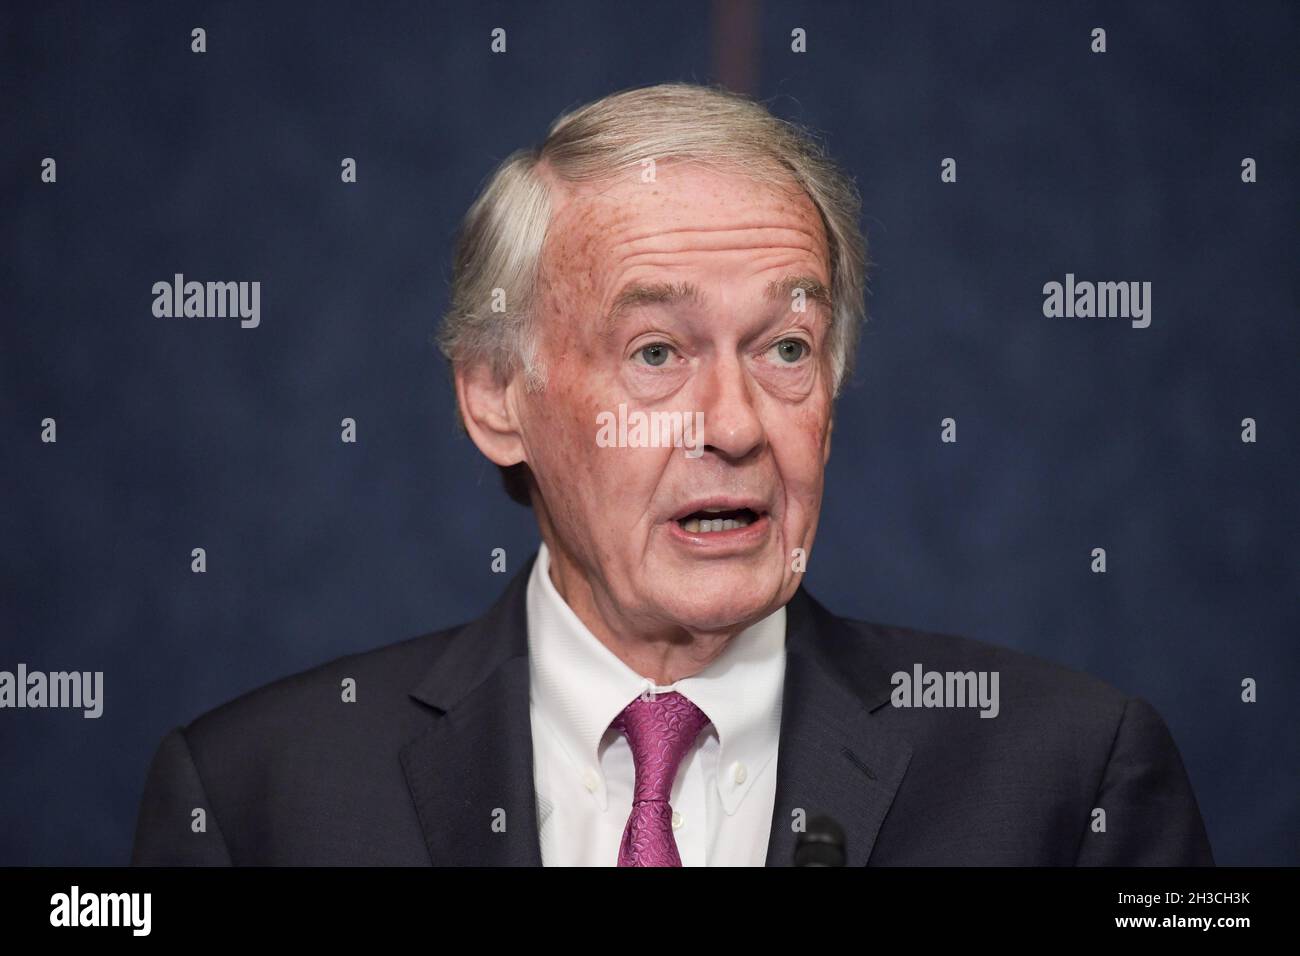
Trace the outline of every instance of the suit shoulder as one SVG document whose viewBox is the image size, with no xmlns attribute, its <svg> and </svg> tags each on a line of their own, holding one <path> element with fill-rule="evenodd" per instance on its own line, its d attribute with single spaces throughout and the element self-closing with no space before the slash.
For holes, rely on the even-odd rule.
<svg viewBox="0 0 1300 956">
<path fill-rule="evenodd" d="M 900 672 L 912 674 L 918 664 L 923 672 L 984 672 L 997 674 L 1003 700 L 1015 703 L 1022 712 L 1058 711 L 1066 709 L 1079 713 L 1090 713 L 1109 724 L 1117 723 L 1131 696 L 1097 677 L 1033 654 L 987 641 L 950 633 L 926 631 L 917 628 L 839 617 L 843 626 L 858 637 L 873 660 L 892 674 Z"/>
<path fill-rule="evenodd" d="M 348 654 L 266 683 L 197 716 L 182 729 L 195 751 L 210 743 L 294 736 L 296 731 L 309 732 L 309 728 L 326 729 L 339 720 L 358 727 L 381 722 L 411 711 L 414 704 L 407 695 L 420 675 L 434 665 L 453 637 L 466 626 L 462 624 L 359 652 Z M 354 680 L 355 705 L 343 704 L 343 680 Z"/>
</svg>

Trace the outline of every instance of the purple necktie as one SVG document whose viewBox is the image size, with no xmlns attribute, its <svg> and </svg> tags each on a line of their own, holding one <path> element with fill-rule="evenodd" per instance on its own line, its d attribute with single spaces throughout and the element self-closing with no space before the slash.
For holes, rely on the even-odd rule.
<svg viewBox="0 0 1300 956">
<path fill-rule="evenodd" d="M 672 691 L 647 698 L 640 697 L 628 704 L 610 726 L 626 735 L 632 751 L 635 767 L 635 785 L 632 807 L 619 851 L 618 866 L 682 866 L 672 830 L 672 812 L 669 801 L 678 766 L 700 732 L 711 721 L 702 710 L 680 693 Z"/>
</svg>

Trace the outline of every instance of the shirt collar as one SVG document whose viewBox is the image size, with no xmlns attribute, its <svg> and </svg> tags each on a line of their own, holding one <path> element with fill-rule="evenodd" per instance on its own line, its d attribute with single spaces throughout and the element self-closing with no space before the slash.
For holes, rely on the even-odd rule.
<svg viewBox="0 0 1300 956">
<path fill-rule="evenodd" d="M 527 617 L 531 699 L 536 714 L 552 729 L 575 771 L 596 784 L 592 791 L 602 809 L 607 806 L 607 792 L 599 760 L 600 744 L 610 724 L 629 702 L 654 684 L 634 671 L 589 631 L 556 590 L 549 574 L 549 551 L 542 542 L 527 585 Z M 659 692 L 677 690 L 708 714 L 719 739 L 717 790 L 725 812 L 733 814 L 747 792 L 777 752 L 785 665 L 786 610 L 782 607 L 732 638 L 718 656 L 699 673 L 655 689 Z"/>
</svg>

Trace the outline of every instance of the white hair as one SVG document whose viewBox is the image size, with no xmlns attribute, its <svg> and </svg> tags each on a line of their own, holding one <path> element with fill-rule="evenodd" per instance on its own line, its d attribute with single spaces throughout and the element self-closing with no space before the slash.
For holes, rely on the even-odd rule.
<svg viewBox="0 0 1300 956">
<path fill-rule="evenodd" d="M 451 365 L 488 363 L 498 377 L 522 370 L 529 389 L 544 389 L 546 372 L 539 358 L 534 300 L 539 263 L 551 216 L 548 178 L 567 184 L 600 183 L 628 170 L 641 169 L 645 161 L 688 160 L 719 169 L 738 170 L 758 180 L 803 189 L 821 215 L 829 243 L 833 316 L 828 342 L 834 391 L 837 395 L 849 373 L 865 311 L 866 243 L 859 225 L 860 201 L 857 188 L 805 129 L 773 116 L 760 102 L 717 88 L 672 82 L 614 93 L 557 118 L 540 146 L 516 151 L 499 165 L 463 219 L 454 254 L 450 304 L 436 341 Z"/>
</svg>

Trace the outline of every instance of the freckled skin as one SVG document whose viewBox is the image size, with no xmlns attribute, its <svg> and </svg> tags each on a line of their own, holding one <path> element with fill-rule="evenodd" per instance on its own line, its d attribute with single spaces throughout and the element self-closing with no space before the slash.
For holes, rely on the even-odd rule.
<svg viewBox="0 0 1300 956">
<path fill-rule="evenodd" d="M 728 639 L 790 600 L 801 578 L 791 567 L 794 548 L 812 552 L 830 443 L 833 383 L 827 340 L 830 312 L 811 300 L 804 314 L 765 296 L 769 282 L 791 275 L 810 276 L 830 287 L 829 248 L 820 215 L 803 192 L 758 183 L 742 174 L 661 161 L 655 183 L 643 183 L 635 170 L 611 183 L 553 189 L 555 211 L 542 255 L 538 302 L 541 359 L 549 373 L 544 393 L 529 393 L 519 378 L 509 383 L 506 400 L 518 433 L 518 460 L 527 460 L 539 484 L 533 505 L 552 556 L 551 576 L 561 594 L 592 632 L 640 674 L 664 684 L 697 672 L 720 652 Z M 670 524 L 689 502 L 713 495 L 752 495 L 763 501 L 771 524 L 766 538 L 753 553 L 720 557 L 690 550 L 670 537 Z M 612 448 L 597 446 L 597 414 L 616 411 L 621 402 L 631 410 L 704 412 L 704 454 L 692 460 L 681 448 Z M 601 325 L 619 291 L 630 281 L 695 284 L 703 300 L 634 306 L 604 335 Z M 809 347 L 799 362 L 786 362 L 778 344 L 793 337 Z"/>
</svg>

